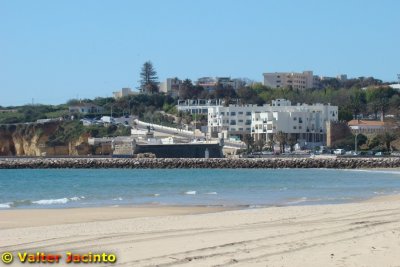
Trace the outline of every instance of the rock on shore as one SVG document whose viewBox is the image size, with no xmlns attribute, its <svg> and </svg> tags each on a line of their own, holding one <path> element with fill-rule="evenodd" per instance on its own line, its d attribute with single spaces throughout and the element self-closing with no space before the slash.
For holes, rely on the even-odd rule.
<svg viewBox="0 0 400 267">
<path fill-rule="evenodd" d="M 155 168 L 163 169 L 168 168 L 340 168 L 344 169 L 365 168 L 396 168 L 400 167 L 400 158 L 274 158 L 252 159 L 176 159 L 148 158 L 132 159 L 110 158 L 4 158 L 0 160 L 0 169 L 16 169 L 39 168 L 130 168 L 134 169 Z"/>
</svg>

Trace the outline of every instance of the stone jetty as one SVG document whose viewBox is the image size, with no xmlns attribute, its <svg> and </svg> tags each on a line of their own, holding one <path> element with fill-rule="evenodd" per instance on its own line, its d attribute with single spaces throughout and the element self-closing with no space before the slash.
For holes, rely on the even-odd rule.
<svg viewBox="0 0 400 267">
<path fill-rule="evenodd" d="M 331 168 L 344 169 L 367 168 L 400 168 L 400 158 L 387 158 L 383 157 L 381 158 L 268 158 L 256 159 L 252 158 L 228 159 L 174 159 L 152 158 L 132 158 L 127 159 L 123 158 L 0 158 L 0 169 L 13 169 L 54 168 L 120 168 L 143 169 L 157 169 L 180 168 Z"/>
</svg>

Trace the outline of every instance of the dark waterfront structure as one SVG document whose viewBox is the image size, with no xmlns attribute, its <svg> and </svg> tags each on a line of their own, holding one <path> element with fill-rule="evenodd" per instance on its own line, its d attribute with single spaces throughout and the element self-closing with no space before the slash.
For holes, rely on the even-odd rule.
<svg viewBox="0 0 400 267">
<path fill-rule="evenodd" d="M 223 158 L 222 147 L 217 143 L 191 143 L 189 144 L 136 144 L 134 151 L 134 154 L 145 153 L 150 153 L 154 154 L 158 158 Z"/>
</svg>

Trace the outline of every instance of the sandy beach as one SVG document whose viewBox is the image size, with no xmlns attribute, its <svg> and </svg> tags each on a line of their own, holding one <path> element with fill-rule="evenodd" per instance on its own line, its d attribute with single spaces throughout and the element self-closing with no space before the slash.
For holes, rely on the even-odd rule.
<svg viewBox="0 0 400 267">
<path fill-rule="evenodd" d="M 95 266 L 285 266 L 400 266 L 400 196 L 387 196 L 360 203 L 332 205 L 299 206 L 223 211 L 219 208 L 192 207 L 156 207 L 94 208 L 39 210 L 13 210 L 0 212 L 0 247 L 1 252 L 12 252 L 15 256 L 19 252 L 36 252 L 57 253 L 65 256 L 67 250 L 75 253 L 102 252 L 117 254 L 117 263 Z M 11 266 L 23 266 L 17 258 Z"/>
</svg>

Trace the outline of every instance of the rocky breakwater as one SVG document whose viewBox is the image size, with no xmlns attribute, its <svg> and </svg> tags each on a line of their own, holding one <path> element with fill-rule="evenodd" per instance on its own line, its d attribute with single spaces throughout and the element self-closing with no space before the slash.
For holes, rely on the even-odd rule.
<svg viewBox="0 0 400 267">
<path fill-rule="evenodd" d="M 134 169 L 151 168 L 167 169 L 168 168 L 333 168 L 344 169 L 367 168 L 396 168 L 400 167 L 400 158 L 325 158 L 321 159 L 311 158 L 279 158 L 257 159 L 164 159 L 160 158 L 154 159 L 150 158 L 130 159 L 104 158 L 2 158 L 0 161 L 0 169 L 45 168 L 130 168 Z"/>
</svg>

